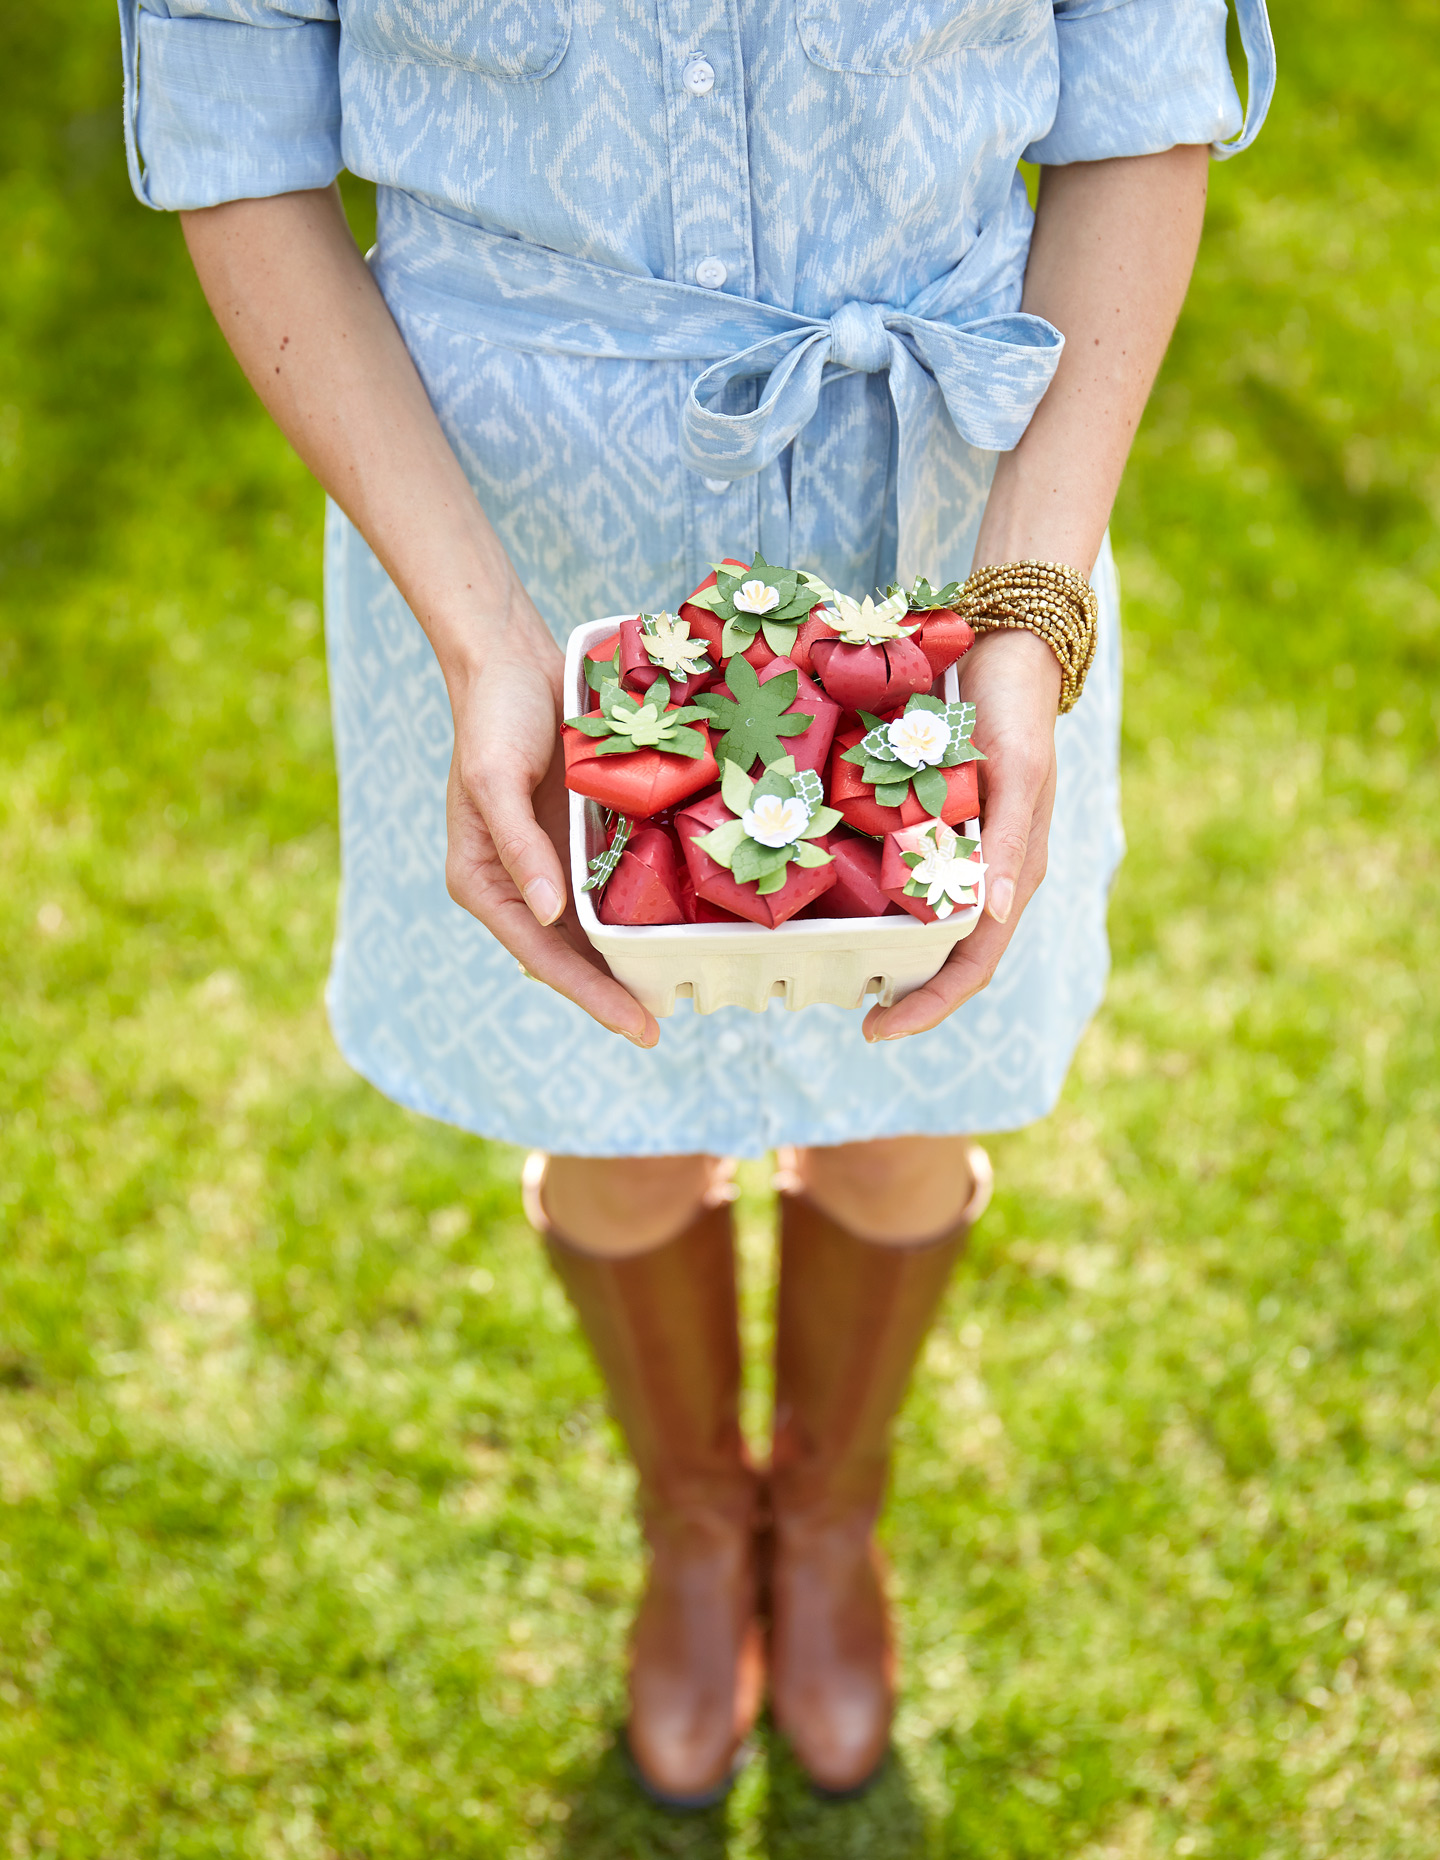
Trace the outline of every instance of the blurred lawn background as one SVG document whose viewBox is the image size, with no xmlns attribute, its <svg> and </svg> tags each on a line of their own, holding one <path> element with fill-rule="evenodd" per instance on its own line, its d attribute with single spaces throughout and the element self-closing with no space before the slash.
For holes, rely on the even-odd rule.
<svg viewBox="0 0 1440 1860">
<path fill-rule="evenodd" d="M 1440 118 L 1419 97 L 1435 53 L 1431 4 L 1274 0 L 1283 88 L 1256 150 L 1214 172 L 1210 223 L 1191 300 L 1139 442 L 1114 525 L 1126 596 L 1128 858 L 1114 899 L 1115 981 L 1054 1118 L 993 1145 L 1001 1185 L 908 1406 L 890 1523 L 907 1657 L 896 1766 L 867 1802 L 820 1808 L 769 1740 L 724 1812 L 675 1824 L 636 1803 L 613 1755 L 623 1631 L 639 1568 L 628 1486 L 591 1372 L 517 1208 L 518 1157 L 402 1113 L 345 1071 L 319 1004 L 335 894 L 337 840 L 320 625 L 320 496 L 254 403 L 208 319 L 174 222 L 132 204 L 119 141 L 117 32 L 110 0 L 75 0 L 61 25 L 37 7 L 0 18 L 0 1315 L 0 1855 L 69 1857 L 778 1856 L 1040 1860 L 1042 1856 L 1433 1857 L 1440 1846 L 1440 1383 L 1436 1012 L 1440 246 Z M 760 1167 L 745 1199 L 751 1341 L 762 1345 L 769 1242 Z"/>
</svg>

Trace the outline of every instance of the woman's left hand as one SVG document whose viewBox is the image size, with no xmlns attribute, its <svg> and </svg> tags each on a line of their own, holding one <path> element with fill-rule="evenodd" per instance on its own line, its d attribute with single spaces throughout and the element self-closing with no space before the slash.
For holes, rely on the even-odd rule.
<svg viewBox="0 0 1440 1860">
<path fill-rule="evenodd" d="M 979 766 L 984 812 L 982 855 L 986 864 L 986 910 L 975 930 L 955 947 L 945 964 L 928 983 L 888 1008 L 874 1007 L 863 1022 L 864 1035 L 870 1041 L 897 1039 L 932 1028 L 989 983 L 1026 905 L 1044 877 L 1056 781 L 1055 726 L 1061 682 L 1060 668 L 1050 648 L 1032 633 L 1006 630 L 989 633 L 978 640 L 960 663 L 961 694 L 976 707 L 975 742 L 986 758 Z"/>
</svg>

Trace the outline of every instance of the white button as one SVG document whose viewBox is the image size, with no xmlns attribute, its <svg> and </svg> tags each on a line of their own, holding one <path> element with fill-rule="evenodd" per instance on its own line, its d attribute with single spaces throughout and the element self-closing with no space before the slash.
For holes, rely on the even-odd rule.
<svg viewBox="0 0 1440 1860">
<path fill-rule="evenodd" d="M 718 289 L 723 286 L 728 275 L 727 267 L 723 261 L 713 256 L 706 256 L 699 261 L 695 269 L 695 279 L 698 285 L 707 289 Z"/>
<path fill-rule="evenodd" d="M 727 1030 L 719 1036 L 716 1042 L 716 1049 L 720 1056 L 726 1058 L 733 1058 L 742 1052 L 745 1043 L 743 1037 L 735 1030 Z"/>
<path fill-rule="evenodd" d="M 696 56 L 687 62 L 682 73 L 682 83 L 691 95 L 698 97 L 708 94 L 715 84 L 715 71 L 709 60 L 702 56 Z"/>
<path fill-rule="evenodd" d="M 716 478 L 706 477 L 702 481 L 706 489 L 717 496 L 726 493 L 731 487 L 730 481 L 722 478 Z"/>
</svg>

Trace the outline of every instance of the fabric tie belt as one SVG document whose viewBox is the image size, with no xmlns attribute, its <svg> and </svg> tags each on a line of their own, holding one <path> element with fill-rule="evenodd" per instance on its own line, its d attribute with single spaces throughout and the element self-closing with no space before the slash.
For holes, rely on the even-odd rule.
<svg viewBox="0 0 1440 1860">
<path fill-rule="evenodd" d="M 830 317 L 808 316 L 739 296 L 616 271 L 582 258 L 496 235 L 399 190 L 385 189 L 381 198 L 380 238 L 371 266 L 393 310 L 489 342 L 532 353 L 700 365 L 684 401 L 678 447 L 684 463 L 706 479 L 736 481 L 762 471 L 816 417 L 825 385 L 846 375 L 886 374 L 898 438 L 895 492 L 900 537 L 925 494 L 923 463 L 938 426 L 950 424 L 968 445 L 987 451 L 1009 450 L 1018 442 L 1057 368 L 1065 338 L 1045 319 L 1005 307 L 1018 296 L 1029 219 L 1018 209 L 996 215 L 959 264 L 900 307 L 858 301 L 843 303 Z M 731 384 L 763 380 L 757 404 L 735 412 Z"/>
</svg>

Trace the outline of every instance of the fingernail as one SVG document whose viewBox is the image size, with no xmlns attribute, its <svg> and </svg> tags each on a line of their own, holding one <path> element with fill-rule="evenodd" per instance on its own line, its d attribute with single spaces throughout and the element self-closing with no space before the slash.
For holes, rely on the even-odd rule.
<svg viewBox="0 0 1440 1860">
<path fill-rule="evenodd" d="M 541 925 L 549 925 L 560 915 L 563 908 L 563 899 L 552 882 L 545 878 L 536 878 L 524 887 L 523 896 L 532 913 Z"/>
<path fill-rule="evenodd" d="M 991 916 L 1002 925 L 1007 921 L 1014 901 L 1015 889 L 1014 882 L 1006 878 L 1002 878 L 994 882 L 990 893 L 989 908 Z"/>
</svg>

